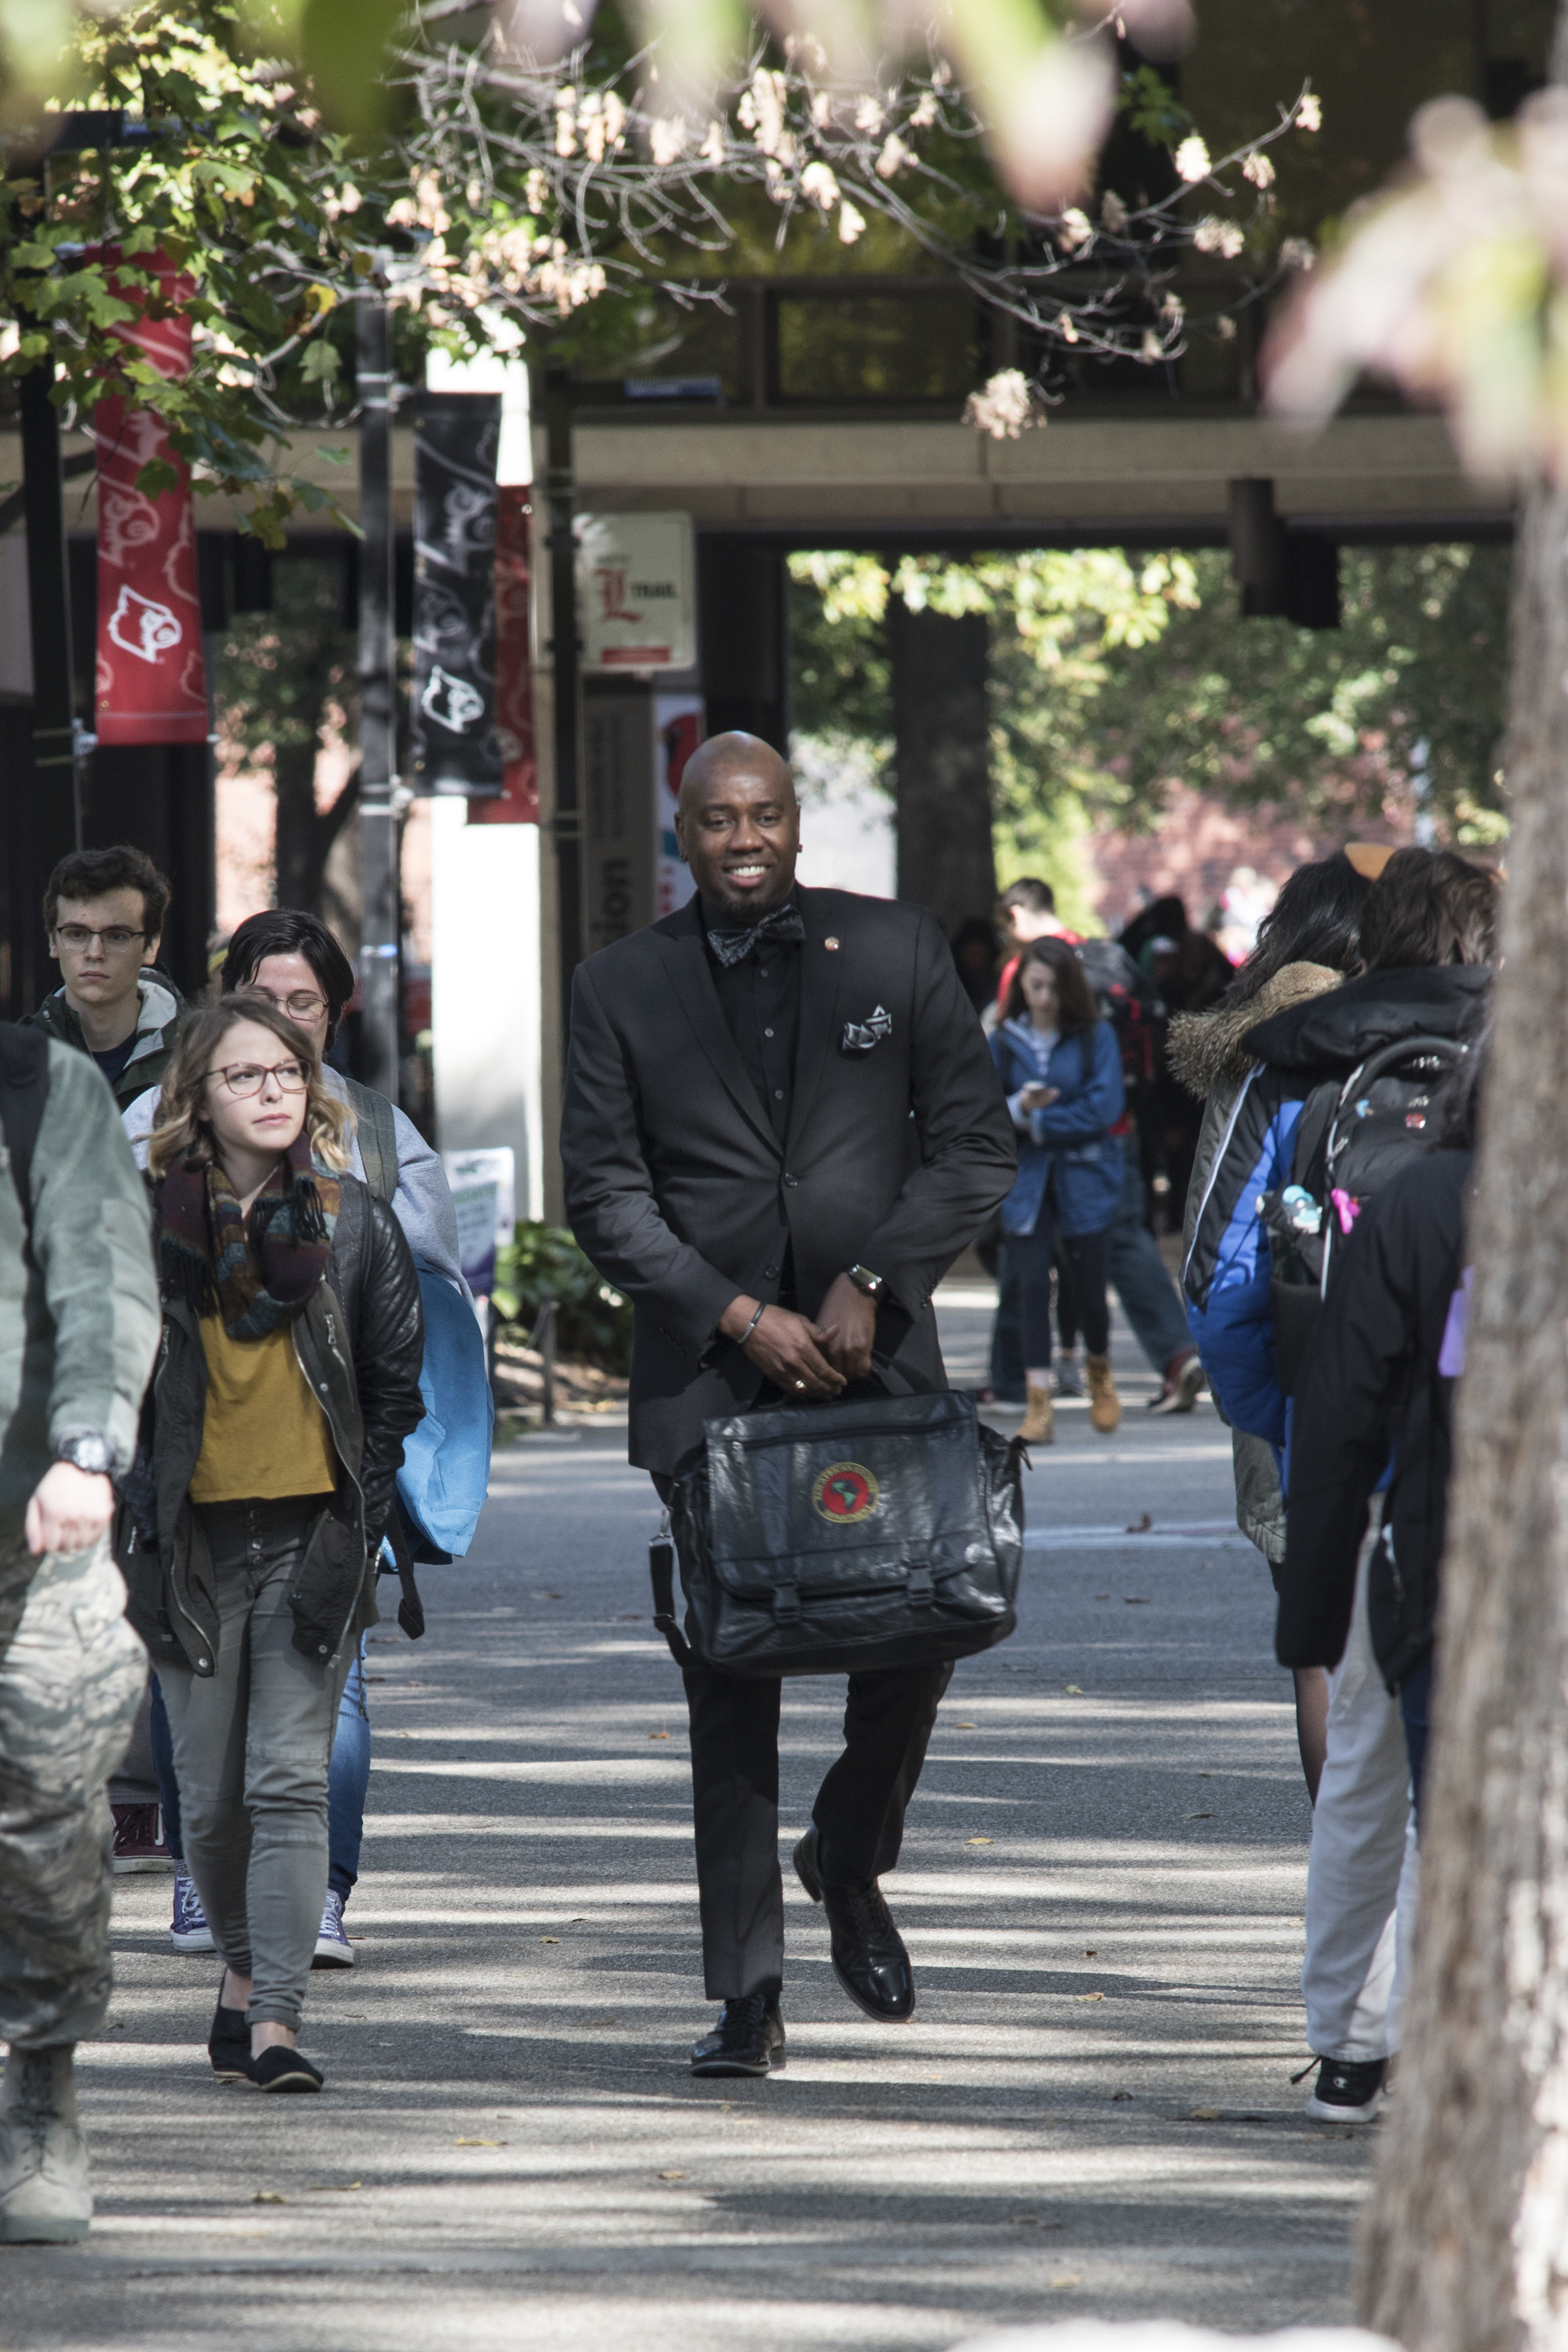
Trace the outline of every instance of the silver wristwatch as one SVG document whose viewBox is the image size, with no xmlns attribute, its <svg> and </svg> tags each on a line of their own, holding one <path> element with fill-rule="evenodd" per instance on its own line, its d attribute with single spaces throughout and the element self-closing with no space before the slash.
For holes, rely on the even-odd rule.
<svg viewBox="0 0 1568 2352">
<path fill-rule="evenodd" d="M 855 1264 L 846 1269 L 848 1278 L 862 1294 L 874 1300 L 879 1297 L 885 1286 L 885 1279 L 860 1264 Z"/>
<path fill-rule="evenodd" d="M 65 1439 L 55 1447 L 55 1459 L 66 1462 L 89 1474 L 112 1475 L 116 1466 L 116 1453 L 110 1442 L 100 1433 L 78 1433 Z"/>
</svg>

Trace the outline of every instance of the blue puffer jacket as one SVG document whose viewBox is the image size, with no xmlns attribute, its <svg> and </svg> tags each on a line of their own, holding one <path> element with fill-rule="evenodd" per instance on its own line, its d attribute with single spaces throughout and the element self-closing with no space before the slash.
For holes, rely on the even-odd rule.
<svg viewBox="0 0 1568 2352">
<path fill-rule="evenodd" d="M 1042 1072 L 1037 1034 L 1026 1020 L 1005 1022 L 991 1037 L 991 1052 L 1019 1128 L 1015 1098 L 1026 1085 L 1042 1082 L 1058 1090 L 1058 1100 L 1029 1114 L 1020 1129 L 1019 1175 L 1000 1213 L 1003 1234 L 1032 1234 L 1049 1183 L 1058 1229 L 1065 1238 L 1100 1231 L 1110 1225 L 1121 1203 L 1127 1169 L 1122 1143 L 1108 1132 L 1123 1112 L 1124 1097 L 1121 1052 L 1111 1024 L 1100 1020 L 1089 1030 L 1056 1044 Z"/>
</svg>

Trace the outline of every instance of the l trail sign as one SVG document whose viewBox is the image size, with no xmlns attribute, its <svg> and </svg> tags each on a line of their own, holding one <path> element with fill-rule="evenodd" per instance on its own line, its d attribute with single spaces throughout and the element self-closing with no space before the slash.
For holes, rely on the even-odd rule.
<svg viewBox="0 0 1568 2352">
<path fill-rule="evenodd" d="M 685 513 L 641 513 L 622 515 L 583 515 L 575 522 L 584 672 L 635 674 L 692 668 L 697 661 L 692 520 Z"/>
</svg>

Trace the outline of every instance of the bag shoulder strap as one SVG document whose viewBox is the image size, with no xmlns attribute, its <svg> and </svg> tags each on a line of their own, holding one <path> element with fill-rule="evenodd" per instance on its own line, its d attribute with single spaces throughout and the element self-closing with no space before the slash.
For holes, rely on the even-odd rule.
<svg viewBox="0 0 1568 2352">
<path fill-rule="evenodd" d="M 1331 1080 L 1319 1085 L 1306 1097 L 1297 1126 L 1291 1161 L 1290 1181 L 1317 1196 L 1322 1192 L 1329 1132 L 1343 1097 L 1342 1083 Z"/>
<path fill-rule="evenodd" d="M 684 1670 L 698 1664 L 697 1657 L 681 1631 L 675 1613 L 674 1585 L 675 1549 L 668 1509 L 663 1514 L 659 1531 L 649 1541 L 649 1564 L 656 1626 L 663 1634 L 677 1664 Z"/>
<path fill-rule="evenodd" d="M 0 1023 L 0 1122 L 26 1228 L 31 1235 L 30 1169 L 48 1097 L 48 1037 L 41 1028 Z"/>
<path fill-rule="evenodd" d="M 358 1141 L 369 1190 L 384 1203 L 390 1204 L 398 1184 L 398 1166 L 396 1135 L 392 1105 L 386 1097 L 352 1078 L 345 1080 L 351 1103 L 356 1116 Z"/>
</svg>

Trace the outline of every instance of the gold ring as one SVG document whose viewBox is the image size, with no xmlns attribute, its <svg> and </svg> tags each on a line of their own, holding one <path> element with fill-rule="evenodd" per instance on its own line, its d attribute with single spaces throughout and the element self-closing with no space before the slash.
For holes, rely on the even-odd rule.
<svg viewBox="0 0 1568 2352">
<path fill-rule="evenodd" d="M 803 1380 L 797 1380 L 795 1384 L 795 1388 L 797 1391 L 804 1391 L 806 1385 Z"/>
</svg>

